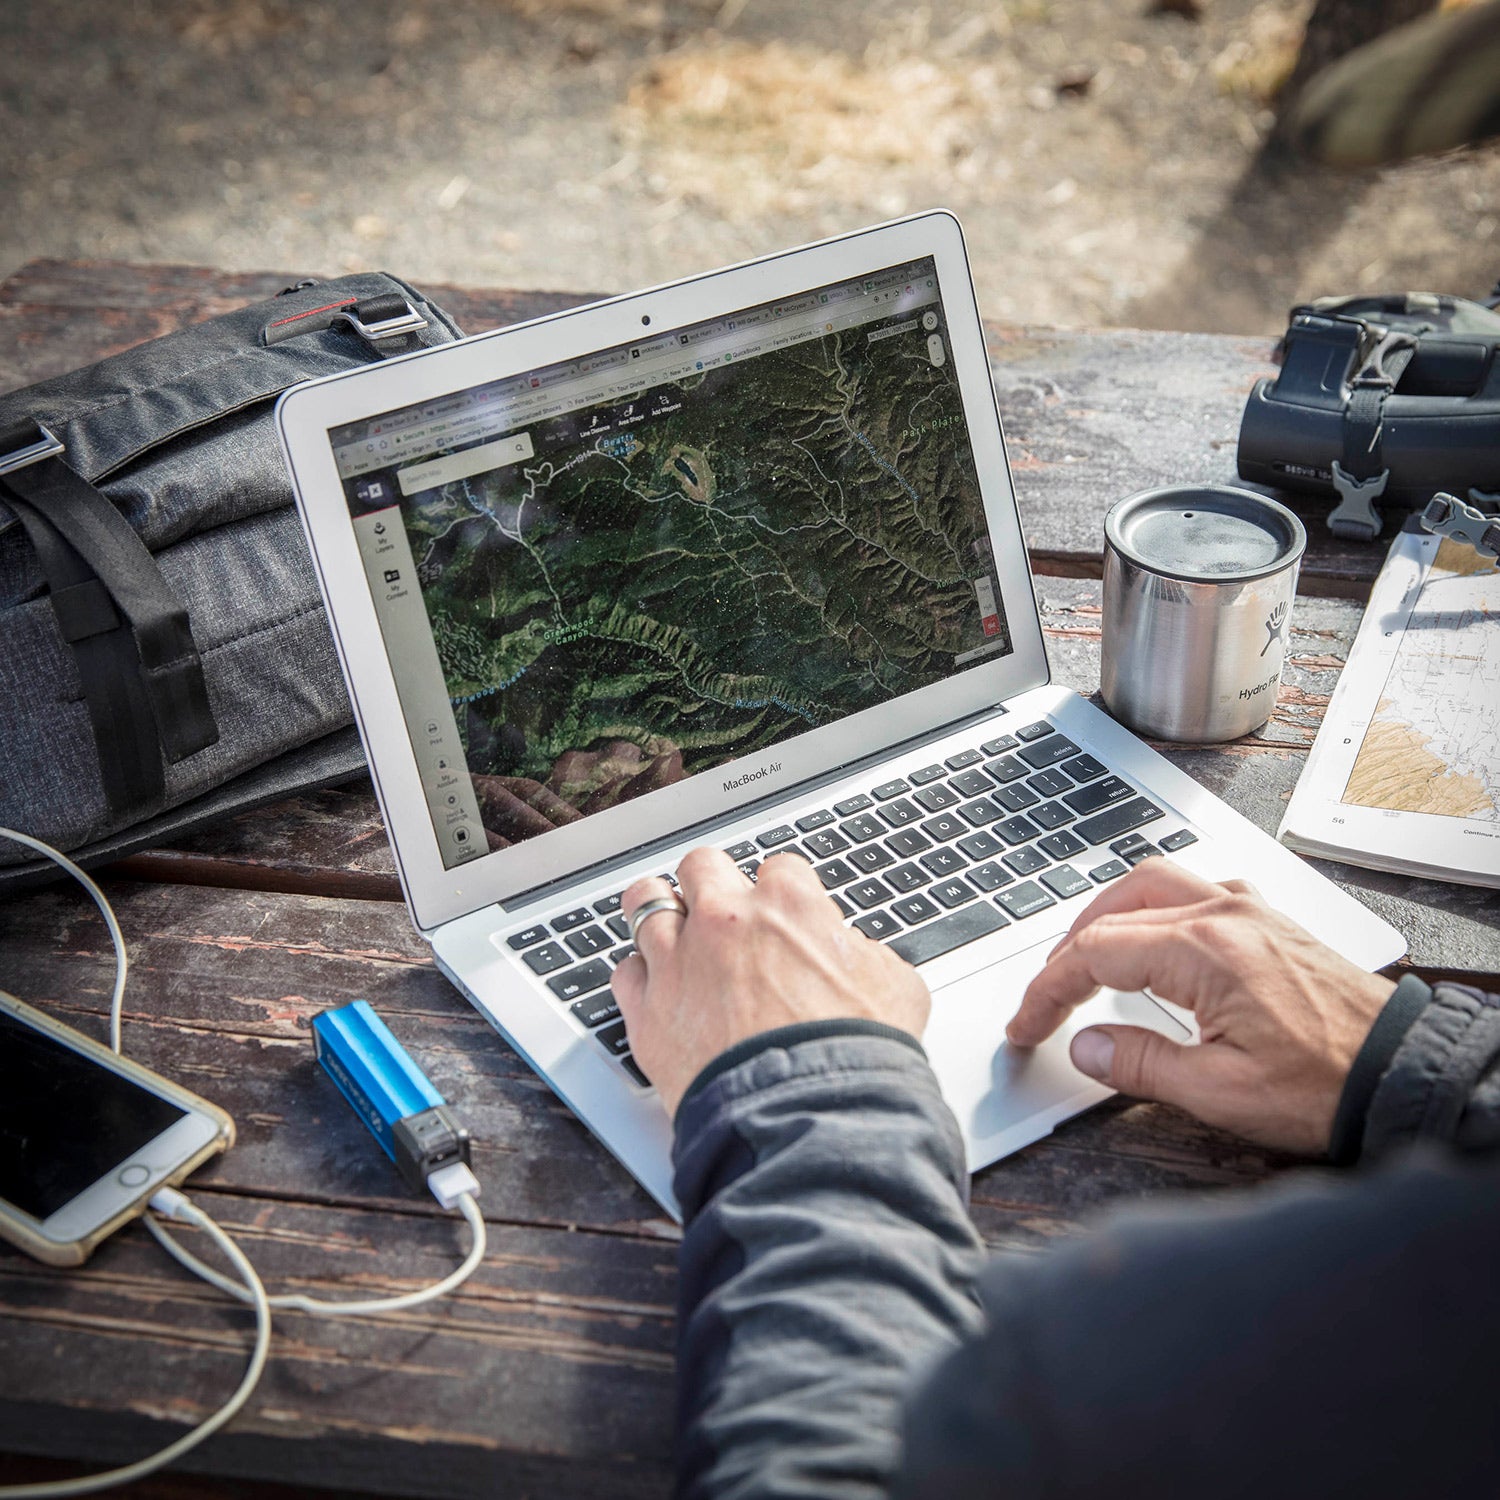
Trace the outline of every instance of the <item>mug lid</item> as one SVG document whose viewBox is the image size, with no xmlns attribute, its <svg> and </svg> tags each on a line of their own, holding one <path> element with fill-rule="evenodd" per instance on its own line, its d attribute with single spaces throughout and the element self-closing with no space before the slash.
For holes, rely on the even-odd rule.
<svg viewBox="0 0 1500 1500">
<path fill-rule="evenodd" d="M 1270 497 L 1224 485 L 1183 485 L 1142 492 L 1116 502 L 1105 516 L 1106 542 L 1132 563 L 1152 573 L 1181 581 L 1244 582 L 1273 574 L 1300 561 L 1306 546 L 1306 531 L 1295 513 Z"/>
</svg>

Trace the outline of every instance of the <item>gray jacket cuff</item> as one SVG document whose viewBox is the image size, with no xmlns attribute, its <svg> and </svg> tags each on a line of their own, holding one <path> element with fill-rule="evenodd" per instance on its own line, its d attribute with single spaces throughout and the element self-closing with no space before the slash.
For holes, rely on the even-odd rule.
<svg viewBox="0 0 1500 1500">
<path fill-rule="evenodd" d="M 1374 1091 L 1365 1124 L 1362 1156 L 1369 1158 L 1416 1139 L 1440 1141 L 1477 1149 L 1500 1145 L 1500 996 L 1445 981 L 1434 986 L 1432 1000 L 1413 1022 Z"/>
</svg>

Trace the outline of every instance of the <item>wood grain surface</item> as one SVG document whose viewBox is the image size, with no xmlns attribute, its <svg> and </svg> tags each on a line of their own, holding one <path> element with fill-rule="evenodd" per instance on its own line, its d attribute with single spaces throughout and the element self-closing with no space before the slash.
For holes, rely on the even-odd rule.
<svg viewBox="0 0 1500 1500">
<path fill-rule="evenodd" d="M 668 1493 L 676 1228 L 436 970 L 408 919 L 372 794 L 359 782 L 244 814 L 102 873 L 132 952 L 124 1038 L 129 1053 L 224 1105 L 238 1122 L 238 1144 L 194 1179 L 193 1194 L 241 1240 L 272 1286 L 334 1297 L 407 1289 L 446 1273 L 461 1252 L 462 1224 L 406 1189 L 312 1059 L 310 1017 L 351 998 L 369 998 L 471 1128 L 492 1249 L 461 1294 L 409 1313 L 348 1321 L 279 1316 L 271 1369 L 245 1414 L 186 1462 L 188 1471 L 134 1486 L 136 1500 L 272 1500 L 334 1491 L 421 1496 L 663 1497 Z M 1100 525 L 1105 507 L 1123 493 L 1175 480 L 1232 478 L 1239 405 L 1270 351 L 1258 340 L 989 328 L 990 350 L 1030 543 L 1054 678 L 1089 694 L 1098 686 Z M 48 1269 L 0 1246 L 0 1452 L 0 1482 L 142 1455 L 215 1407 L 239 1377 L 249 1317 L 168 1262 L 140 1228 L 116 1235 L 79 1271 Z M 1290 1164 L 1162 1107 L 1111 1101 L 974 1179 L 973 1217 L 992 1246 L 1026 1254 L 1074 1232 L 1110 1202 L 1249 1186 Z M 287 285 L 291 273 L 232 275 L 196 268 L 40 262 L 0 285 L 0 386 L 23 385 Z M 1359 603 L 1306 595 L 1297 604 L 1282 695 L 1266 729 L 1231 746 L 1164 752 L 1264 828 L 1275 829 L 1359 621 Z M 83 893 L 60 885 L 0 902 L 0 986 L 99 1036 L 113 974 L 109 938 Z M 1412 962 L 1428 973 L 1500 973 L 1494 893 L 1324 867 L 1409 935 Z M 569 294 L 429 289 L 474 332 L 585 300 Z M 1317 532 L 1304 579 L 1309 595 L 1358 594 L 1378 566 L 1380 549 L 1340 549 Z"/>
</svg>

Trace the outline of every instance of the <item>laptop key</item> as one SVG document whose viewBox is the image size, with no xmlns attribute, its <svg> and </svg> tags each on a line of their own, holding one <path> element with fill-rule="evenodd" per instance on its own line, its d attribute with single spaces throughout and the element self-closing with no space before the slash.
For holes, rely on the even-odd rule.
<svg viewBox="0 0 1500 1500">
<path fill-rule="evenodd" d="M 1164 816 L 1164 810 L 1144 797 L 1138 797 L 1119 803 L 1076 825 L 1073 831 L 1091 844 L 1101 844 Z"/>
<path fill-rule="evenodd" d="M 908 773 L 908 778 L 914 786 L 924 786 L 943 777 L 945 773 L 943 767 L 937 764 L 933 764 Z"/>
<path fill-rule="evenodd" d="M 846 888 L 843 894 L 859 908 L 867 910 L 890 900 L 893 893 L 880 879 L 872 878 Z"/>
<path fill-rule="evenodd" d="M 796 837 L 796 832 L 790 824 L 782 824 L 766 831 L 756 837 L 756 843 L 763 849 L 770 849 L 792 840 Z"/>
<path fill-rule="evenodd" d="M 981 891 L 988 892 L 998 889 L 1013 882 L 1016 877 L 998 863 L 992 861 L 969 869 L 966 873 L 966 878 Z"/>
<path fill-rule="evenodd" d="M 988 903 L 973 903 L 891 940 L 888 946 L 900 956 L 913 965 L 926 963 L 1007 925 L 1006 917 Z"/>
<path fill-rule="evenodd" d="M 644 1090 L 652 1087 L 650 1081 L 631 1054 L 627 1053 L 619 1057 L 620 1063 L 635 1084 Z"/>
<path fill-rule="evenodd" d="M 1005 809 L 988 797 L 980 797 L 959 807 L 956 811 L 967 823 L 976 828 L 995 821 L 1005 815 Z"/>
<path fill-rule="evenodd" d="M 1016 780 L 1026 775 L 1028 768 L 1014 756 L 1008 755 L 986 763 L 984 770 L 991 778 L 1003 784 Z"/>
<path fill-rule="evenodd" d="M 1108 769 L 1092 755 L 1084 754 L 1076 758 L 1062 763 L 1061 768 L 1077 782 L 1087 782 L 1105 774 Z"/>
<path fill-rule="evenodd" d="M 751 858 L 758 854 L 759 850 L 757 845 L 750 841 L 741 841 L 726 849 L 727 856 L 736 862 Z"/>
<path fill-rule="evenodd" d="M 1096 884 L 1102 884 L 1125 875 L 1130 867 L 1122 861 L 1117 859 L 1112 859 L 1090 870 L 1088 875 Z"/>
<path fill-rule="evenodd" d="M 1011 917 L 1020 920 L 1056 904 L 1053 896 L 1032 881 L 1026 881 L 1009 891 L 1003 891 L 993 897 Z"/>
<path fill-rule="evenodd" d="M 590 926 L 567 934 L 564 940 L 567 946 L 580 957 L 589 957 L 610 947 L 612 942 L 601 926 Z"/>
<path fill-rule="evenodd" d="M 589 962 L 563 973 L 554 974 L 546 980 L 547 986 L 559 1000 L 571 1001 L 609 984 L 611 972 L 607 963 L 602 959 L 594 959 Z"/>
<path fill-rule="evenodd" d="M 620 1012 L 611 990 L 605 989 L 574 1003 L 570 1008 L 572 1014 L 586 1027 L 592 1029 L 606 1022 L 620 1019 Z"/>
<path fill-rule="evenodd" d="M 634 944 L 627 943 L 622 946 L 615 948 L 608 956 L 609 960 L 616 967 L 627 958 L 635 955 L 637 951 Z"/>
<path fill-rule="evenodd" d="M 814 857 L 798 846 L 793 845 L 772 850 L 768 853 L 767 858 L 787 856 L 793 856 L 811 864 Z"/>
<path fill-rule="evenodd" d="M 1037 847 L 1055 860 L 1065 860 L 1087 849 L 1085 843 L 1065 830 L 1049 834 L 1037 841 Z"/>
<path fill-rule="evenodd" d="M 629 1052 L 629 1044 L 625 1023 L 621 1020 L 605 1026 L 593 1033 L 599 1042 L 613 1056 L 622 1057 Z"/>
<path fill-rule="evenodd" d="M 847 817 L 865 810 L 873 806 L 873 798 L 863 794 L 857 795 L 834 804 L 834 812 L 840 817 Z"/>
<path fill-rule="evenodd" d="M 951 778 L 948 785 L 966 799 L 985 795 L 994 789 L 994 783 L 980 770 L 971 768 Z"/>
<path fill-rule="evenodd" d="M 936 843 L 948 842 L 967 834 L 970 830 L 966 824 L 949 813 L 943 813 L 921 823 L 921 831 Z"/>
<path fill-rule="evenodd" d="M 1004 846 L 1001 842 L 988 832 L 980 831 L 958 840 L 956 847 L 971 860 L 979 861 L 1001 852 Z"/>
<path fill-rule="evenodd" d="M 1074 783 L 1056 767 L 1036 773 L 1027 779 L 1026 785 L 1043 797 L 1056 797 L 1072 789 Z"/>
<path fill-rule="evenodd" d="M 911 801 L 903 797 L 887 803 L 878 809 L 879 816 L 894 828 L 918 821 L 922 815 L 921 810 Z"/>
<path fill-rule="evenodd" d="M 1017 874 L 1026 876 L 1046 867 L 1052 862 L 1035 847 L 1024 847 L 1013 851 L 1002 857 L 1002 862 Z"/>
<path fill-rule="evenodd" d="M 897 867 L 883 875 L 885 880 L 897 893 L 905 894 L 929 883 L 932 877 L 916 864 L 908 863 Z"/>
<path fill-rule="evenodd" d="M 862 872 L 869 874 L 888 867 L 895 863 L 895 857 L 879 843 L 870 843 L 851 850 L 847 857 L 849 863 Z"/>
<path fill-rule="evenodd" d="M 1080 816 L 1091 814 L 1113 803 L 1128 798 L 1134 790 L 1118 776 L 1110 775 L 1064 796 L 1063 801 Z"/>
<path fill-rule="evenodd" d="M 893 904 L 892 909 L 909 925 L 914 926 L 939 914 L 941 909 L 924 895 L 914 895 Z"/>
<path fill-rule="evenodd" d="M 829 830 L 825 830 L 809 837 L 803 841 L 803 847 L 817 859 L 827 859 L 846 850 L 850 847 L 849 841 L 836 832 Z"/>
<path fill-rule="evenodd" d="M 957 804 L 961 799 L 958 793 L 952 790 L 943 782 L 920 788 L 913 795 L 913 799 L 929 812 L 937 812 Z"/>
<path fill-rule="evenodd" d="M 921 833 L 909 827 L 892 833 L 884 839 L 884 845 L 899 857 L 911 857 L 932 847 L 931 842 Z"/>
<path fill-rule="evenodd" d="M 982 757 L 979 751 L 970 749 L 946 758 L 945 763 L 949 770 L 958 771 L 966 767 L 975 765 Z"/>
<path fill-rule="evenodd" d="M 607 916 L 620 910 L 622 901 L 622 893 L 618 892 L 601 898 L 593 903 L 593 910 L 600 916 Z"/>
<path fill-rule="evenodd" d="M 902 930 L 899 923 L 885 911 L 874 911 L 866 914 L 854 920 L 852 926 L 873 940 L 882 941 Z"/>
<path fill-rule="evenodd" d="M 1069 899 L 1093 888 L 1089 880 L 1069 865 L 1061 865 L 1053 869 L 1047 871 L 1040 876 L 1040 882 L 1061 899 Z"/>
<path fill-rule="evenodd" d="M 1030 766 L 1037 769 L 1071 758 L 1079 753 L 1079 747 L 1063 735 L 1056 735 L 1022 747 L 1017 753 Z"/>
<path fill-rule="evenodd" d="M 1007 734 L 1003 734 L 995 738 L 984 742 L 979 747 L 984 754 L 992 756 L 999 755 L 1016 747 L 1019 742 L 1015 736 Z"/>
<path fill-rule="evenodd" d="M 814 871 L 826 889 L 833 889 L 845 885 L 858 878 L 856 870 L 841 859 L 836 859 L 814 867 Z"/>
<path fill-rule="evenodd" d="M 910 790 L 909 783 L 903 779 L 897 778 L 877 786 L 873 788 L 871 794 L 876 801 L 887 801 Z"/>
<path fill-rule="evenodd" d="M 799 831 L 808 833 L 834 822 L 834 814 L 829 809 L 821 809 L 796 819 L 796 826 Z"/>
<path fill-rule="evenodd" d="M 997 823 L 991 831 L 1012 846 L 1026 843 L 1038 836 L 1041 830 L 1024 816 L 1018 815 Z"/>
<path fill-rule="evenodd" d="M 1137 835 L 1114 842 L 1110 847 L 1113 852 L 1128 864 L 1134 866 L 1160 853 L 1156 846 Z"/>
<path fill-rule="evenodd" d="M 1187 829 L 1182 829 L 1158 839 L 1158 845 L 1164 852 L 1174 852 L 1197 842 L 1197 836 Z"/>
<path fill-rule="evenodd" d="M 542 946 L 533 948 L 523 954 L 524 960 L 529 968 L 538 975 L 546 975 L 572 964 L 574 959 L 559 943 L 549 942 Z"/>
<path fill-rule="evenodd" d="M 593 920 L 593 915 L 588 908 L 578 908 L 554 918 L 551 923 L 552 930 L 556 933 L 562 933 L 586 924 Z"/>
<path fill-rule="evenodd" d="M 862 813 L 840 824 L 840 832 L 846 837 L 855 842 L 864 842 L 882 835 L 887 831 L 885 826 L 876 818 L 866 813 Z"/>
<path fill-rule="evenodd" d="M 934 885 L 929 894 L 945 907 L 953 908 L 975 899 L 978 893 L 965 881 L 959 878 L 952 878 Z"/>
<path fill-rule="evenodd" d="M 756 879 L 756 875 L 761 862 L 753 858 L 739 863 L 738 868 L 753 884 Z"/>
<path fill-rule="evenodd" d="M 855 908 L 849 903 L 836 894 L 830 893 L 829 898 L 835 906 L 841 917 L 847 918 L 853 915 Z"/>
<path fill-rule="evenodd" d="M 1037 793 L 1028 786 L 1020 782 L 998 788 L 994 795 L 994 800 L 1010 813 L 1020 812 L 1037 804 L 1040 799 Z"/>
<path fill-rule="evenodd" d="M 511 936 L 507 939 L 507 943 L 510 948 L 517 951 L 534 945 L 545 940 L 549 935 L 549 931 L 545 924 L 536 924 L 522 931 Z"/>
<path fill-rule="evenodd" d="M 1053 733 L 1055 728 L 1047 721 L 1040 721 L 1016 730 L 1018 738 L 1022 741 L 1028 743 L 1039 740 Z"/>
<path fill-rule="evenodd" d="M 921 856 L 919 863 L 936 877 L 943 877 L 952 874 L 965 867 L 967 862 L 954 848 L 939 848 Z"/>
<path fill-rule="evenodd" d="M 1049 830 L 1058 828 L 1074 820 L 1074 814 L 1060 800 L 1053 800 L 1041 804 L 1029 811 L 1029 817 L 1044 828 Z"/>
</svg>

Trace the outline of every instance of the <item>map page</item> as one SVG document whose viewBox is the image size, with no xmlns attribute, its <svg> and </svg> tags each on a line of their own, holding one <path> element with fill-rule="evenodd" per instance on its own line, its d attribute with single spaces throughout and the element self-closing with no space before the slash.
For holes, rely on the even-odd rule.
<svg viewBox="0 0 1500 1500">
<path fill-rule="evenodd" d="M 397 518 L 418 589 L 484 841 L 448 850 L 456 864 L 893 699 L 1011 648 L 933 266 L 929 260 L 601 353 L 586 363 L 531 373 L 459 411 L 467 440 L 434 448 L 422 423 L 348 434 L 340 459 L 357 530 Z M 388 649 L 397 668 L 410 646 L 412 592 L 379 609 L 395 567 L 371 574 Z M 417 685 L 401 699 L 420 755 L 438 718 Z"/>
<path fill-rule="evenodd" d="M 1460 542 L 1408 531 L 1397 538 L 1374 589 L 1357 637 L 1283 825 L 1281 838 L 1290 845 L 1368 865 L 1484 885 L 1500 885 L 1500 569 Z"/>
</svg>

